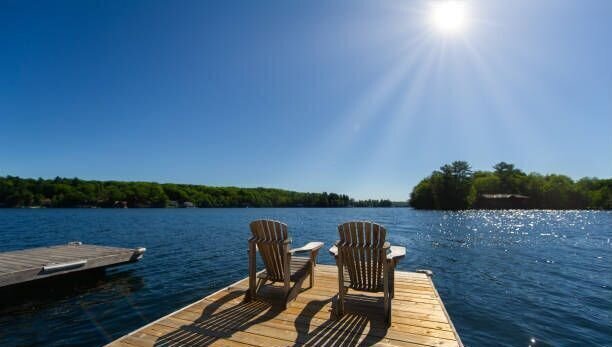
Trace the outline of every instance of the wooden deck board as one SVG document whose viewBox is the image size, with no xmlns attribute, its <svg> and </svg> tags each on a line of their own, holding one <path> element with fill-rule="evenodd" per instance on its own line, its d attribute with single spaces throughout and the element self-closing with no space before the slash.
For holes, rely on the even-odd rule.
<svg viewBox="0 0 612 347">
<path fill-rule="evenodd" d="M 243 301 L 248 287 L 248 277 L 235 283 L 112 342 L 108 346 L 172 346 L 187 345 L 226 346 L 329 346 L 366 345 L 395 346 L 462 346 L 461 341 L 447 313 L 430 277 L 424 274 L 395 271 L 395 295 L 392 308 L 392 323 L 390 327 L 385 327 L 382 295 L 350 291 L 346 297 L 345 314 L 340 320 L 334 315 L 337 290 L 337 270 L 335 266 L 318 265 L 316 269 L 316 280 L 314 289 L 305 284 L 300 293 L 286 309 L 282 309 L 280 286 L 268 284 L 259 290 L 259 299 L 255 301 Z"/>
<path fill-rule="evenodd" d="M 68 273 L 110 266 L 136 261 L 143 250 L 80 244 L 63 245 L 34 248 L 0 253 L 0 287 L 21 283 Z M 87 261 L 81 266 L 51 271 L 43 271 L 44 266 L 70 263 L 78 261 Z"/>
</svg>

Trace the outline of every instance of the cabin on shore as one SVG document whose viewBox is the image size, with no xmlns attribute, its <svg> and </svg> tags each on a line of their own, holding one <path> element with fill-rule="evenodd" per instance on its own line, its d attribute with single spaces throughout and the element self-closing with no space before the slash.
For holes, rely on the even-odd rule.
<svg viewBox="0 0 612 347">
<path fill-rule="evenodd" d="M 529 197 L 524 195 L 516 194 L 481 194 L 476 202 L 475 207 L 479 209 L 524 209 L 528 208 Z"/>
<path fill-rule="evenodd" d="M 115 201 L 113 205 L 113 208 L 128 208 L 128 202 L 126 201 Z"/>
</svg>

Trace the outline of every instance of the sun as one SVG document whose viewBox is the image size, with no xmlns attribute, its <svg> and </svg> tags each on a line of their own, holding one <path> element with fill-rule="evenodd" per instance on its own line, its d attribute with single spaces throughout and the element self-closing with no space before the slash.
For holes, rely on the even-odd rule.
<svg viewBox="0 0 612 347">
<path fill-rule="evenodd" d="M 431 4 L 430 13 L 430 21 L 432 26 L 438 31 L 444 34 L 452 34 L 454 35 L 459 34 L 465 31 L 467 24 L 467 9 L 465 4 L 463 1 L 453 0 L 440 0 L 442 1 L 437 1 Z"/>
</svg>

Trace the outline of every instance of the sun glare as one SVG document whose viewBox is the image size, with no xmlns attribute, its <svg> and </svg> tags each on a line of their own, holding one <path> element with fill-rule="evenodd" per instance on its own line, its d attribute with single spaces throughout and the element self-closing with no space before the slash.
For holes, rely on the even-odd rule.
<svg viewBox="0 0 612 347">
<path fill-rule="evenodd" d="M 466 30 L 465 29 L 467 24 L 467 11 L 465 3 L 463 1 L 453 0 L 443 0 L 435 2 L 431 5 L 430 16 L 431 25 L 438 31 L 445 34 L 459 34 Z"/>
</svg>

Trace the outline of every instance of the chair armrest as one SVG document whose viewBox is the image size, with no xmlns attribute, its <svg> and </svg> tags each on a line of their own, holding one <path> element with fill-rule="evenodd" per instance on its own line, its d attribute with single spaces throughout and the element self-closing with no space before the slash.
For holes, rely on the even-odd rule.
<svg viewBox="0 0 612 347">
<path fill-rule="evenodd" d="M 319 250 L 324 246 L 323 242 L 310 242 L 305 245 L 299 248 L 293 249 L 288 252 L 291 254 L 308 252 L 309 253 L 310 261 L 313 267 L 316 266 L 317 258 Z"/>
<path fill-rule="evenodd" d="M 324 243 L 322 242 L 310 242 L 305 245 L 299 248 L 292 249 L 291 248 L 290 253 L 297 253 L 312 252 L 310 253 L 317 251 L 321 248 L 323 247 Z"/>
<path fill-rule="evenodd" d="M 387 255 L 387 259 L 389 260 L 393 260 L 400 259 L 404 257 L 405 257 L 406 252 L 406 248 L 402 246 L 390 246 L 390 251 Z"/>
<path fill-rule="evenodd" d="M 332 256 L 337 257 L 338 253 L 338 249 L 336 245 L 332 246 L 329 250 L 329 252 Z"/>
</svg>

